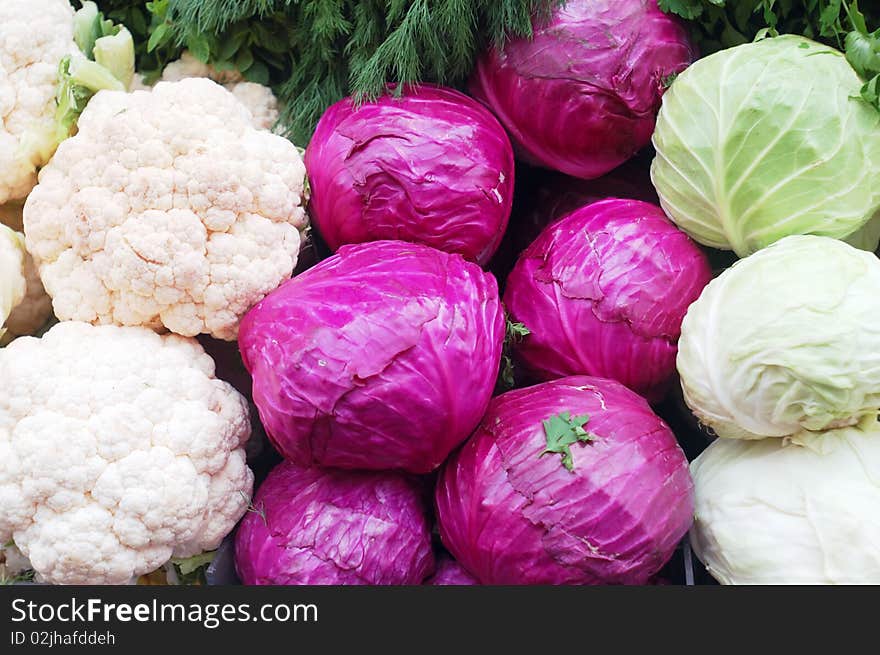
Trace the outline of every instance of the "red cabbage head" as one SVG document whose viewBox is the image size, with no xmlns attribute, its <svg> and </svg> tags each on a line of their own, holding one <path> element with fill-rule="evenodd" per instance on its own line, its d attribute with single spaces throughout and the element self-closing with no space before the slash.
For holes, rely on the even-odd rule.
<svg viewBox="0 0 880 655">
<path fill-rule="evenodd" d="M 357 107 L 349 97 L 331 106 L 321 118 L 305 153 L 311 192 L 309 211 L 315 226 L 333 251 L 346 244 L 388 239 L 416 242 L 461 255 L 480 264 L 488 262 L 500 243 L 511 212 L 514 177 L 513 151 L 507 135 L 494 116 L 474 99 L 452 89 L 425 84 L 405 88 L 399 98 L 390 93 Z"/>
<path fill-rule="evenodd" d="M 530 333 L 513 345 L 516 357 L 538 381 L 581 374 L 613 378 L 653 401 L 663 397 L 674 374 L 678 340 L 684 315 L 712 277 L 707 257 L 693 241 L 667 218 L 660 207 L 637 200 L 609 199 L 580 208 L 547 227 L 520 256 L 506 282 L 504 301 L 513 321 L 524 323 Z"/>
<path fill-rule="evenodd" d="M 240 524 L 235 537 L 235 561 L 238 574 L 245 585 L 419 585 L 434 571 L 434 563 L 428 523 L 419 484 L 402 475 L 385 472 L 348 472 L 313 467 L 307 469 L 287 460 L 275 467 L 259 488 L 250 510 Z"/>
<path fill-rule="evenodd" d="M 437 559 L 436 573 L 427 580 L 425 584 L 437 586 L 464 586 L 479 585 L 478 581 L 463 568 L 460 564 L 450 557 L 443 555 Z"/>
<path fill-rule="evenodd" d="M 645 584 L 666 564 L 693 521 L 694 493 L 687 461 L 672 432 L 641 397 L 612 380 L 575 376 L 512 391 L 495 397 L 475 434 L 444 464 L 435 497 L 441 539 L 456 560 L 483 584 L 522 585 L 547 584 Z"/>
<path fill-rule="evenodd" d="M 282 285 L 246 314 L 238 336 L 244 363 L 253 377 L 253 398 L 270 439 L 282 455 L 303 465 L 314 464 L 353 469 L 401 469 L 415 473 L 430 473 L 474 430 L 490 400 L 499 366 L 506 327 L 495 278 L 457 255 L 402 241 L 382 241 L 349 246 Z"/>
<path fill-rule="evenodd" d="M 508 43 L 502 50 L 490 49 L 477 63 L 470 85 L 472 95 L 486 103 L 509 132 L 518 156 L 527 162 L 586 179 L 598 178 L 627 160 L 650 142 L 663 93 L 672 75 L 682 72 L 696 56 L 683 24 L 659 10 L 655 0 L 569 0 L 545 23 L 535 22 L 533 39 L 521 38 Z"/>
</svg>

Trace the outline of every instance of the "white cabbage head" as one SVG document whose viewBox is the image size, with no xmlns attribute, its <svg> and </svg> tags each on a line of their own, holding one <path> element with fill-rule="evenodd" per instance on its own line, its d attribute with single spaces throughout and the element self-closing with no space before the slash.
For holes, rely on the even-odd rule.
<svg viewBox="0 0 880 655">
<path fill-rule="evenodd" d="M 682 325 L 677 364 L 685 400 L 698 419 L 722 437 L 748 439 L 791 436 L 802 431 L 818 431 L 855 424 L 867 416 L 876 418 L 880 404 L 880 258 L 829 237 L 798 235 L 785 238 L 736 263 L 711 282 L 689 308 Z"/>
<path fill-rule="evenodd" d="M 790 234 L 813 234 L 842 239 L 861 229 L 880 208 L 880 113 L 859 97 L 863 82 L 839 51 L 799 36 L 787 35 L 734 47 L 701 59 L 677 77 L 664 96 L 653 139 L 657 154 L 650 173 L 663 207 L 672 220 L 699 243 L 746 256 Z M 867 249 L 877 248 L 875 240 Z"/>
<path fill-rule="evenodd" d="M 752 441 L 717 439 L 690 464 L 695 487 L 695 520 L 690 533 L 692 547 L 711 575 L 723 584 L 880 584 L 880 457 L 880 433 L 874 420 L 862 428 L 853 427 L 783 439 Z"/>
</svg>

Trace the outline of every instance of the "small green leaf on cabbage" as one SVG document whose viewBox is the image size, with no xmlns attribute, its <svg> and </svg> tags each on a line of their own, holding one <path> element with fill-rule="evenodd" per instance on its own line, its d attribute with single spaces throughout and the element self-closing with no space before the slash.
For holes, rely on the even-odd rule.
<svg viewBox="0 0 880 655">
<path fill-rule="evenodd" d="M 542 421 L 546 438 L 546 449 L 542 452 L 541 456 L 548 454 L 560 454 L 563 466 L 570 471 L 574 471 L 573 459 L 570 449 L 571 445 L 579 442 L 584 443 L 592 442 L 597 436 L 583 429 L 590 417 L 586 415 L 571 417 L 570 412 L 566 411 Z"/>
</svg>

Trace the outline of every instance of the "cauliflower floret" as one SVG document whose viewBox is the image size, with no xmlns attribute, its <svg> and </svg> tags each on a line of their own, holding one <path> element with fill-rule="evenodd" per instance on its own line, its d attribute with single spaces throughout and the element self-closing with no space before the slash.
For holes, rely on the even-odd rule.
<svg viewBox="0 0 880 655">
<path fill-rule="evenodd" d="M 250 433 L 247 403 L 230 385 L 214 378 L 214 363 L 195 340 L 134 327 L 96 326 L 79 322 L 61 322 L 40 338 L 22 337 L 0 351 L 0 378 L 5 386 L 0 398 L 0 543 L 12 539 L 42 580 L 55 584 L 123 584 L 166 563 L 171 557 L 187 557 L 216 548 L 245 512 L 254 477 L 245 462 L 244 447 Z"/>
<path fill-rule="evenodd" d="M 262 129 L 271 130 L 277 121 L 279 115 L 277 98 L 269 88 L 263 85 L 246 81 L 237 70 L 220 71 L 199 61 L 188 51 L 184 51 L 179 59 L 168 64 L 163 71 L 162 81 L 178 81 L 184 79 L 198 77 L 207 78 L 223 85 L 237 97 L 251 112 L 255 126 Z"/>
<path fill-rule="evenodd" d="M 0 224 L 0 337 L 4 336 L 7 321 L 10 314 L 25 298 L 27 291 L 27 283 L 24 273 L 26 255 L 22 238 L 20 234 Z"/>
<path fill-rule="evenodd" d="M 220 71 L 200 61 L 189 52 L 184 50 L 179 59 L 166 65 L 162 74 L 162 81 L 178 81 L 184 79 L 196 77 L 208 78 L 222 85 L 240 82 L 244 79 L 237 70 Z"/>
<path fill-rule="evenodd" d="M 73 9 L 68 0 L 1 0 L 0 5 L 0 205 L 25 197 L 37 181 L 36 171 L 51 155 L 54 131 L 55 94 L 60 60 L 66 55 L 74 55 L 79 52 L 73 38 Z"/>
<path fill-rule="evenodd" d="M 227 85 L 226 86 L 241 103 L 251 112 L 254 125 L 260 129 L 271 130 L 277 121 L 279 114 L 277 98 L 269 88 L 260 84 L 245 81 Z"/>
<path fill-rule="evenodd" d="M 174 82 L 159 82 L 153 90 L 129 93 L 101 91 L 93 98 L 79 120 L 78 134 L 62 143 L 24 205 L 26 244 L 38 265 L 41 278 L 60 320 L 76 320 L 100 324 L 141 325 L 189 336 L 205 333 L 224 340 L 236 339 L 240 316 L 293 273 L 307 219 L 303 205 L 305 167 L 295 146 L 282 137 L 252 127 L 249 112 L 227 90 L 206 78 L 195 78 Z"/>
</svg>

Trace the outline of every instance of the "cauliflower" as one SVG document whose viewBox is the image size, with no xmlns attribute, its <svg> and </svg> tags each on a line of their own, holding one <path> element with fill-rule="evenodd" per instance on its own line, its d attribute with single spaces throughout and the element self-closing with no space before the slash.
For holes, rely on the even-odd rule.
<svg viewBox="0 0 880 655">
<path fill-rule="evenodd" d="M 141 325 L 189 336 L 205 333 L 224 340 L 235 340 L 241 315 L 293 273 L 307 219 L 303 205 L 305 167 L 295 145 L 281 137 L 253 127 L 250 114 L 231 93 L 209 79 L 193 78 L 175 82 L 159 82 L 152 91 L 98 92 L 80 117 L 78 134 L 62 143 L 25 203 L 24 220 L 27 248 L 34 257 L 58 318 L 102 324 Z"/>
<path fill-rule="evenodd" d="M 12 310 L 23 301 L 27 292 L 27 281 L 24 274 L 24 270 L 26 254 L 21 236 L 6 226 L 0 225 L 0 337 L 3 337 L 6 330 L 6 324 Z"/>
<path fill-rule="evenodd" d="M 230 91 L 246 106 L 253 116 L 254 125 L 262 129 L 271 130 L 277 121 L 279 115 L 277 99 L 271 89 L 263 85 L 245 81 L 241 74 L 236 70 L 219 71 L 195 58 L 189 51 L 184 51 L 179 59 L 166 65 L 162 75 L 162 81 L 178 81 L 184 79 L 198 77 L 208 78 L 224 86 Z"/>
<path fill-rule="evenodd" d="M 254 125 L 259 128 L 267 130 L 272 130 L 278 119 L 279 115 L 277 99 L 269 88 L 260 84 L 249 82 L 240 82 L 225 86 L 251 112 Z"/>
<path fill-rule="evenodd" d="M 59 62 L 65 55 L 78 55 L 79 51 L 74 41 L 73 10 L 68 0 L 1 0 L 0 5 L 0 120 L 0 205 L 25 197 L 37 181 L 36 171 L 51 155 L 55 131 L 55 99 Z"/>
<path fill-rule="evenodd" d="M 196 77 L 208 78 L 222 85 L 233 84 L 243 81 L 242 75 L 236 70 L 219 71 L 211 66 L 202 62 L 192 55 L 189 51 L 185 50 L 178 60 L 168 63 L 163 70 L 162 81 L 178 81 L 184 79 Z"/>
<path fill-rule="evenodd" d="M 56 584 L 122 584 L 162 566 L 172 558 L 184 558 L 217 548 L 246 510 L 254 482 L 242 448 L 251 433 L 246 402 L 230 385 L 214 378 L 214 363 L 195 340 L 173 335 L 159 335 L 145 328 L 91 325 L 79 322 L 61 322 L 40 338 L 22 337 L 0 351 L 0 378 L 5 386 L 0 398 L 0 542 L 13 541 L 34 568 L 38 580 Z"/>
</svg>

